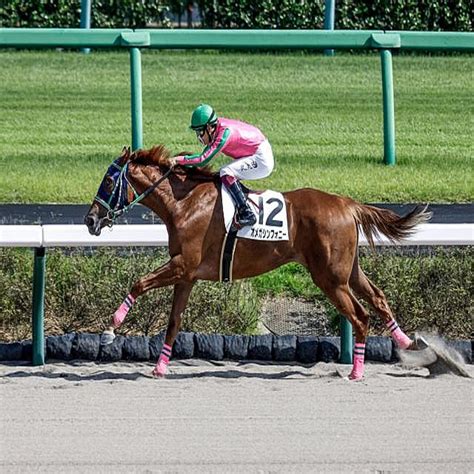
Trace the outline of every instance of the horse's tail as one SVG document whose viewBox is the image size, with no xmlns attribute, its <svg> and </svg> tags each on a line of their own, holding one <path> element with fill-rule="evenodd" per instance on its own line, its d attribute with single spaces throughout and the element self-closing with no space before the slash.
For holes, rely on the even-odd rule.
<svg viewBox="0 0 474 474">
<path fill-rule="evenodd" d="M 353 214 L 356 221 L 361 227 L 371 248 L 375 248 L 374 237 L 377 238 L 381 234 L 385 235 L 392 243 L 397 243 L 413 234 L 417 225 L 429 221 L 433 213 L 426 210 L 428 206 L 417 206 L 410 212 L 404 216 L 400 216 L 393 211 L 359 203 L 353 201 L 351 208 Z"/>
</svg>

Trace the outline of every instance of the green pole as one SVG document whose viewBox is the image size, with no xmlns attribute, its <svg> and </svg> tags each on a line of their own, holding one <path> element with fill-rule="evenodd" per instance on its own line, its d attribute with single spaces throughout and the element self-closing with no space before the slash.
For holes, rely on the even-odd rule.
<svg viewBox="0 0 474 474">
<path fill-rule="evenodd" d="M 395 152 L 395 128 L 394 105 L 393 75 L 392 64 L 392 54 L 390 50 L 386 49 L 381 49 L 381 56 L 382 78 L 383 100 L 383 112 L 384 134 L 384 163 L 388 165 L 395 165 L 396 161 Z"/>
<path fill-rule="evenodd" d="M 132 148 L 134 150 L 143 147 L 142 105 L 142 91 L 141 68 L 141 53 L 139 48 L 130 48 L 130 64 L 131 86 L 131 102 Z"/>
<path fill-rule="evenodd" d="M 353 346 L 352 325 L 344 316 L 340 315 L 340 325 L 341 345 L 340 362 L 344 364 L 352 364 L 353 360 Z"/>
<path fill-rule="evenodd" d="M 80 24 L 80 28 L 89 29 L 90 29 L 91 25 L 91 0 L 81 0 L 81 9 Z M 86 54 L 90 53 L 90 48 L 82 48 L 81 51 Z"/>
<path fill-rule="evenodd" d="M 35 248 L 35 251 L 33 277 L 33 303 L 32 326 L 32 362 L 34 366 L 43 365 L 45 360 L 44 347 L 44 303 L 45 281 L 45 247 Z"/>
<path fill-rule="evenodd" d="M 334 30 L 335 10 L 335 0 L 325 0 L 324 19 L 324 30 Z M 324 49 L 324 56 L 334 56 L 334 49 Z"/>
</svg>

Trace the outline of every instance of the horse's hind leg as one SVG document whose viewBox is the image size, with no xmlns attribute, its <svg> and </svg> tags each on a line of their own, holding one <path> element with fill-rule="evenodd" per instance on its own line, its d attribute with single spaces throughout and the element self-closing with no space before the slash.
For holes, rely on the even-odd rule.
<svg viewBox="0 0 474 474">
<path fill-rule="evenodd" d="M 324 245 L 320 245 L 316 252 L 311 245 L 305 249 L 305 262 L 314 282 L 328 297 L 340 313 L 346 317 L 352 325 L 355 335 L 354 359 L 353 368 L 349 378 L 356 381 L 363 377 L 364 368 L 365 346 L 369 323 L 369 314 L 352 293 L 349 285 L 349 281 L 357 248 L 356 230 L 354 225 L 351 245 L 351 235 L 347 236 L 347 229 L 342 228 L 342 231 L 333 235 L 329 242 Z"/>
<path fill-rule="evenodd" d="M 394 318 L 383 291 L 372 283 L 363 272 L 358 263 L 358 258 L 356 257 L 352 270 L 349 283 L 351 288 L 357 296 L 368 302 L 381 317 L 390 331 L 391 335 L 397 346 L 404 350 L 408 348 L 414 343 L 399 327 Z"/>
<path fill-rule="evenodd" d="M 341 314 L 343 314 L 352 324 L 355 334 L 354 358 L 353 363 L 353 368 L 349 376 L 350 380 L 358 380 L 363 378 L 366 340 L 369 324 L 369 315 L 366 310 L 352 294 L 348 285 L 342 285 L 335 288 L 325 289 L 325 292 Z"/>
<path fill-rule="evenodd" d="M 342 281 L 337 275 L 326 276 L 325 278 L 319 277 L 323 272 L 313 271 L 310 267 L 310 270 L 314 283 L 322 289 L 340 313 L 346 317 L 351 323 L 355 332 L 355 339 L 353 368 L 349 377 L 352 380 L 360 380 L 363 376 L 364 370 L 365 344 L 368 331 L 369 321 L 369 314 L 366 310 L 353 295 L 347 282 Z"/>
</svg>

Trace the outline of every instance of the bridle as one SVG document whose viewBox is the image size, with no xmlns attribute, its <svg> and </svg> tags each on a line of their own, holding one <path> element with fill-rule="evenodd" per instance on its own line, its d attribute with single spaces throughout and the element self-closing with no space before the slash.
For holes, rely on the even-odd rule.
<svg viewBox="0 0 474 474">
<path fill-rule="evenodd" d="M 107 201 L 97 194 L 95 200 L 107 209 L 106 217 L 108 221 L 107 226 L 112 227 L 118 217 L 127 212 L 151 193 L 172 173 L 173 169 L 169 168 L 158 180 L 147 188 L 143 193 L 139 194 L 137 192 L 129 180 L 127 175 L 129 162 L 122 166 L 118 165 L 115 161 L 111 165 L 120 171 L 118 178 L 115 179 L 115 185 Z M 131 202 L 128 202 L 128 187 L 130 187 L 133 192 L 134 198 Z M 117 194 L 117 199 L 116 204 L 112 207 L 111 203 Z"/>
</svg>

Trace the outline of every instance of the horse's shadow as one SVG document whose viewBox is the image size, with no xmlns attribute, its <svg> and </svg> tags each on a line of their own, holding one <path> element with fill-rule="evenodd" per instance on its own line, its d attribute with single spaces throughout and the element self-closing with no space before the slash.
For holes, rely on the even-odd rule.
<svg viewBox="0 0 474 474">
<path fill-rule="evenodd" d="M 225 370 L 213 371 L 207 370 L 199 372 L 182 374 L 176 373 L 171 373 L 166 376 L 167 379 L 174 379 L 178 380 L 183 379 L 208 378 L 238 379 L 243 378 L 267 379 L 272 380 L 284 379 L 295 376 L 315 378 L 315 374 L 307 374 L 294 370 L 283 371 L 275 373 L 247 372 L 233 369 L 227 369 Z"/>
<path fill-rule="evenodd" d="M 127 373 L 121 373 L 105 371 L 89 374 L 77 374 L 65 372 L 57 372 L 39 371 L 35 372 L 19 371 L 18 371 L 3 375 L 4 378 L 16 378 L 37 377 L 49 379 L 61 379 L 65 381 L 72 382 L 95 381 L 111 381 L 126 380 L 135 381 L 144 378 L 151 378 L 153 377 L 139 372 Z"/>
<path fill-rule="evenodd" d="M 142 379 L 154 379 L 151 373 L 137 372 L 127 372 L 99 371 L 88 374 L 77 374 L 70 372 L 54 372 L 46 370 L 40 371 L 32 371 L 20 370 L 3 375 L 2 378 L 9 379 L 36 377 L 61 380 L 72 382 L 97 381 L 116 381 L 123 380 L 136 381 Z M 166 375 L 166 380 L 180 380 L 206 378 L 235 379 L 246 378 L 254 379 L 281 380 L 291 378 L 318 378 L 322 376 L 295 370 L 285 370 L 272 373 L 268 373 L 235 369 L 211 370 L 205 369 L 189 373 L 182 373 L 171 371 Z M 339 376 L 336 372 L 327 374 L 331 376 Z"/>
</svg>

